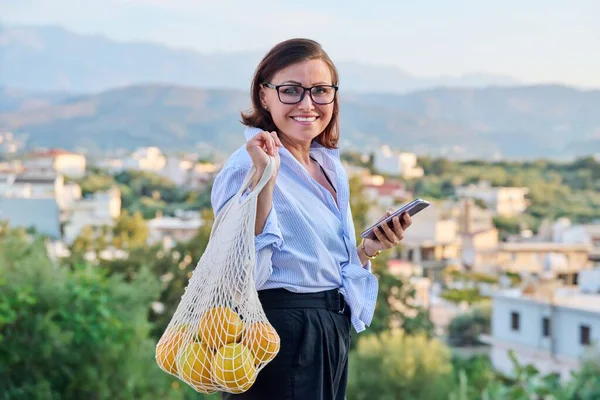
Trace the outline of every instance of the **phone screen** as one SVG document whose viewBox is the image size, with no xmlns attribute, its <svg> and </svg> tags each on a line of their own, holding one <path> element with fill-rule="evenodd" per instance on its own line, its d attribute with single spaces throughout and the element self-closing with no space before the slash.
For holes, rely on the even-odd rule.
<svg viewBox="0 0 600 400">
<path fill-rule="evenodd" d="M 361 237 L 365 238 L 376 239 L 376 237 L 373 231 L 375 227 L 379 226 L 385 223 L 387 223 L 389 227 L 393 229 L 393 218 L 407 212 L 409 216 L 413 216 L 424 209 L 428 207 L 430 203 L 422 199 L 418 198 L 407 204 L 401 207 L 389 216 L 383 221 L 379 221 L 361 233 Z"/>
</svg>

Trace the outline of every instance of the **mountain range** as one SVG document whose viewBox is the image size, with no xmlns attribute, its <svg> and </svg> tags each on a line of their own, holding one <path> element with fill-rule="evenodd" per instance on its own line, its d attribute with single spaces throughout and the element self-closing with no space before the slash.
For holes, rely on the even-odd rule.
<svg viewBox="0 0 600 400">
<path fill-rule="evenodd" d="M 264 52 L 220 53 L 206 54 L 191 50 L 173 48 L 151 43 L 136 43 L 118 42 L 100 35 L 80 35 L 56 26 L 35 27 L 31 26 L 9 26 L 0 24 L 0 85 L 35 90 L 77 92 L 81 93 L 102 91 L 124 86 L 152 83 L 162 83 L 209 88 L 222 88 L 247 90 L 255 68 Z M 348 61 L 339 61 L 337 65 L 342 78 L 340 83 L 345 91 L 405 93 L 411 91 L 443 86 L 456 87 L 513 86 L 520 84 L 516 79 L 505 76 L 476 73 L 458 77 L 420 77 L 412 75 L 397 67 L 374 66 Z"/>
<path fill-rule="evenodd" d="M 421 154 L 442 155 L 454 158 L 563 158 L 600 152 L 600 91 L 585 91 L 559 86 L 533 86 L 529 87 L 473 89 L 436 89 L 405 94 L 340 94 L 341 112 L 342 148 L 369 151 L 383 144 Z M 69 149 L 82 148 L 98 150 L 154 145 L 167 149 L 189 150 L 197 146 L 209 146 L 217 151 L 228 152 L 244 143 L 239 113 L 250 106 L 247 92 L 233 89 L 208 89 L 162 84 L 123 87 L 89 95 L 71 95 L 60 93 L 28 93 L 21 90 L 0 89 L 0 131 L 10 131 L 27 137 L 29 146 L 63 147 Z"/>
<path fill-rule="evenodd" d="M 240 111 L 249 108 L 248 88 L 253 70 L 262 53 L 207 54 L 150 43 L 122 43 L 101 36 L 79 35 L 59 27 L 33 27 L 0 25 L 0 131 L 11 131 L 30 146 L 61 147 L 69 149 L 84 148 L 91 151 L 154 145 L 167 149 L 189 150 L 199 146 L 226 153 L 243 144 Z M 373 66 L 352 62 L 339 62 L 341 81 L 340 97 L 341 107 L 342 148 L 369 151 L 383 144 L 420 154 L 441 155 L 456 158 L 564 158 L 600 152 L 600 90 L 584 90 L 558 85 L 523 86 L 510 77 L 476 74 L 458 78 L 425 78 L 413 76 L 395 67 Z"/>
</svg>

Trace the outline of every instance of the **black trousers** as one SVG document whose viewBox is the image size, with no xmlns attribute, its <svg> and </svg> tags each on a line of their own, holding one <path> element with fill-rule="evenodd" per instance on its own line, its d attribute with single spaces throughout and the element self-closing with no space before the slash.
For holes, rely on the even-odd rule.
<svg viewBox="0 0 600 400">
<path fill-rule="evenodd" d="M 350 342 L 350 311 L 338 290 L 304 294 L 294 293 L 281 289 L 259 291 L 259 296 L 267 317 L 278 333 L 281 340 L 280 350 L 276 357 L 259 372 L 256 381 L 250 389 L 244 393 L 235 395 L 226 393 L 222 393 L 222 399 L 243 400 L 345 400 L 348 370 L 348 357 Z"/>
</svg>

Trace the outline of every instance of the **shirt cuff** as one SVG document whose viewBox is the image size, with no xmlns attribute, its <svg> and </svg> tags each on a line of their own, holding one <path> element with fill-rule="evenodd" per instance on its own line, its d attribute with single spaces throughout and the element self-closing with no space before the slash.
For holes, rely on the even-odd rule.
<svg viewBox="0 0 600 400">
<path fill-rule="evenodd" d="M 367 260 L 367 263 L 363 266 L 362 267 L 369 272 L 372 273 L 372 269 L 371 260 Z"/>
<path fill-rule="evenodd" d="M 255 237 L 255 250 L 258 251 L 270 245 L 272 245 L 279 250 L 280 250 L 283 243 L 283 239 L 281 231 L 279 227 L 277 214 L 274 207 L 272 206 L 264 227 L 262 232 Z"/>
</svg>

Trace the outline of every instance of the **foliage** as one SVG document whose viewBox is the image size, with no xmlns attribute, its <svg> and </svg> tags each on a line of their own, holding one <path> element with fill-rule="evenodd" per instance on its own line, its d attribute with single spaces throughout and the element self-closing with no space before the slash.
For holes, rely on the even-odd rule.
<svg viewBox="0 0 600 400">
<path fill-rule="evenodd" d="M 448 341 L 451 346 L 471 346 L 480 345 L 479 334 L 489 334 L 491 329 L 491 304 L 485 304 L 474 308 L 469 312 L 456 316 L 450 323 L 448 327 Z"/>
<path fill-rule="evenodd" d="M 556 374 L 541 375 L 533 365 L 524 365 L 519 363 L 514 352 L 510 351 L 509 356 L 512 363 L 513 372 L 510 377 L 494 372 L 488 356 L 476 356 L 469 359 L 453 358 L 454 375 L 457 386 L 450 394 L 449 400 L 477 400 L 481 399 L 496 400 L 512 399 L 569 400 L 594 400 L 600 398 L 600 360 L 597 353 L 591 358 L 584 361 L 580 369 L 572 373 L 570 379 L 566 382 L 561 382 L 560 377 Z"/>
<path fill-rule="evenodd" d="M 341 160 L 349 163 L 349 164 L 361 167 L 366 168 L 373 172 L 373 167 L 374 155 L 371 153 L 365 161 L 361 153 L 353 151 L 344 151 L 340 156 Z"/>
<path fill-rule="evenodd" d="M 411 188 L 416 195 L 435 199 L 453 197 L 455 187 L 485 180 L 496 186 L 512 186 L 527 187 L 529 191 L 527 198 L 531 204 L 526 213 L 517 219 L 500 219 L 496 221 L 498 228 L 513 232 L 522 224 L 535 232 L 541 220 L 545 218 L 553 219 L 563 216 L 571 218 L 576 223 L 588 222 L 600 219 L 600 163 L 592 157 L 580 158 L 571 163 L 553 162 L 541 160 L 530 162 L 517 162 L 453 161 L 441 158 L 419 157 L 419 164 L 424 168 L 425 176 L 413 182 Z"/>
<path fill-rule="evenodd" d="M 117 219 L 113 231 L 113 245 L 120 249 L 131 249 L 145 246 L 147 241 L 149 232 L 148 227 L 141 213 L 137 212 L 131 215 L 128 211 L 124 210 Z"/>
<path fill-rule="evenodd" d="M 56 399 L 60 398 L 121 399 L 153 399 L 158 398 L 181 399 L 186 391 L 173 386 L 174 380 L 158 368 L 153 358 L 155 342 L 148 337 L 151 326 L 147 319 L 148 305 L 158 295 L 159 283 L 147 270 L 141 270 L 127 283 L 119 275 L 107 276 L 102 270 L 79 264 L 72 269 L 54 264 L 47 258 L 43 241 L 39 238 L 31 242 L 23 233 L 4 230 L 0 243 L 0 343 L 0 388 L 5 399 Z"/>
<path fill-rule="evenodd" d="M 427 400 L 443 399 L 452 388 L 452 366 L 450 361 L 451 357 L 449 350 L 439 340 L 429 338 L 425 335 L 408 335 L 400 330 L 383 332 L 378 335 L 371 335 L 361 339 L 350 357 L 348 393 L 346 397 L 350 400 L 374 399 L 383 400 L 404 399 Z"/>
<path fill-rule="evenodd" d="M 481 295 L 479 288 L 467 288 L 463 289 L 448 289 L 444 291 L 441 295 L 442 298 L 448 301 L 458 304 L 465 302 L 470 305 L 479 302 L 488 298 L 488 297 Z"/>
<path fill-rule="evenodd" d="M 97 192 L 105 191 L 116 185 L 114 178 L 108 174 L 104 172 L 99 171 L 95 172 L 88 171 L 85 176 L 80 179 L 76 181 L 79 185 L 81 187 L 82 195 L 86 196 L 91 194 Z"/>
<path fill-rule="evenodd" d="M 493 284 L 497 284 L 499 279 L 496 276 L 479 272 L 473 271 L 463 271 L 452 269 L 447 272 L 447 276 L 455 281 L 472 282 L 484 283 Z"/>
<path fill-rule="evenodd" d="M 148 197 L 162 200 L 169 203 L 180 202 L 185 201 L 187 194 L 185 190 L 176 186 L 175 182 L 167 178 L 152 172 L 144 171 L 128 170 L 120 173 L 115 176 L 115 181 L 122 185 L 126 186 L 132 189 L 133 194 L 139 197 Z"/>
<path fill-rule="evenodd" d="M 158 174 L 146 171 L 127 170 L 113 176 L 102 170 L 94 169 L 88 171 L 86 175 L 76 182 L 81 186 L 83 196 L 96 192 L 106 190 L 114 186 L 118 186 L 121 192 L 122 208 L 132 213 L 139 212 L 146 219 L 154 218 L 159 212 L 166 215 L 173 215 L 177 209 L 190 210 L 199 210 L 210 206 L 210 186 L 198 193 L 181 187 L 177 187 L 175 183 L 169 179 Z"/>
<path fill-rule="evenodd" d="M 151 336 L 158 339 L 163 332 L 181 299 L 185 288 L 189 281 L 192 272 L 204 251 L 209 239 L 214 216 L 211 210 L 205 208 L 200 215 L 204 222 L 195 238 L 186 243 L 177 243 L 173 249 L 165 249 L 158 245 L 133 248 L 125 260 L 101 260 L 99 267 L 104 269 L 111 274 L 121 274 L 125 276 L 132 276 L 140 269 L 147 268 L 154 276 L 158 277 L 161 283 L 160 293 L 156 300 L 165 307 L 161 312 L 150 310 L 150 318 L 154 325 Z"/>
</svg>

